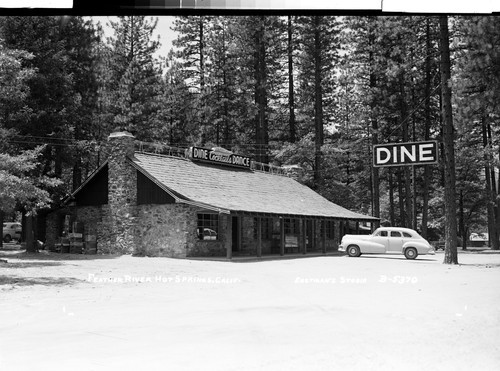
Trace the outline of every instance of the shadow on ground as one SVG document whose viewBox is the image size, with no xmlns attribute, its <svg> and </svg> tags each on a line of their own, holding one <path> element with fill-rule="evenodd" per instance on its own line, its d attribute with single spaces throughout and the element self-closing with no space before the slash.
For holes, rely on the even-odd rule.
<svg viewBox="0 0 500 371">
<path fill-rule="evenodd" d="M 81 254 L 57 253 L 44 250 L 40 250 L 39 252 L 35 253 L 28 253 L 24 250 L 10 250 L 0 249 L 0 259 L 36 260 L 64 261 L 94 260 L 111 259 L 117 258 L 123 255 L 117 255 Z"/>
<path fill-rule="evenodd" d="M 0 261 L 0 267 L 9 268 L 19 269 L 19 268 L 23 269 L 30 268 L 39 268 L 66 265 L 64 262 L 42 261 L 11 261 L 13 260 L 6 262 L 8 263 L 3 262 L 7 259 L 2 259 L 2 261 Z"/>
<path fill-rule="evenodd" d="M 66 278 L 44 277 L 28 277 L 10 276 L 6 276 L 0 275 L 0 287 L 4 285 L 23 286 L 43 285 L 46 286 L 66 286 L 74 284 L 83 282 L 84 281 L 73 278 Z"/>
<path fill-rule="evenodd" d="M 479 264 L 463 264 L 459 262 L 459 265 L 462 266 L 476 267 L 483 268 L 500 268 L 500 264 L 493 264 L 489 263 Z"/>
</svg>

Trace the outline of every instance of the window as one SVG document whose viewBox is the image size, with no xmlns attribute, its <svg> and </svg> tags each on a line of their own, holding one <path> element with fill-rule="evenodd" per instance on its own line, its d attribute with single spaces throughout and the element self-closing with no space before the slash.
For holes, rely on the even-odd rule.
<svg viewBox="0 0 500 371">
<path fill-rule="evenodd" d="M 300 220 L 296 219 L 285 218 L 284 221 L 284 227 L 285 235 L 291 235 L 300 234 Z"/>
<path fill-rule="evenodd" d="M 402 237 L 400 232 L 396 231 L 391 231 L 390 234 L 391 237 L 395 237 L 400 238 Z"/>
<path fill-rule="evenodd" d="M 376 236 L 383 237 L 387 237 L 388 235 L 387 231 L 379 231 Z"/>
<path fill-rule="evenodd" d="M 411 234 L 407 233 L 408 232 L 403 232 L 403 236 L 406 238 L 412 238 Z"/>
<path fill-rule="evenodd" d="M 326 229 L 326 238 L 329 239 L 334 239 L 335 235 L 335 222 L 330 220 L 326 220 L 328 221 L 325 221 Z"/>
<path fill-rule="evenodd" d="M 219 214 L 198 214 L 198 219 L 197 230 L 198 238 L 201 240 L 218 240 L 218 236 Z"/>
<path fill-rule="evenodd" d="M 262 235 L 261 235 L 263 240 L 269 240 L 272 238 L 273 224 L 273 220 L 270 218 L 261 218 L 261 231 Z M 257 222 L 257 218 L 254 218 L 254 238 L 257 239 L 258 237 Z"/>
</svg>

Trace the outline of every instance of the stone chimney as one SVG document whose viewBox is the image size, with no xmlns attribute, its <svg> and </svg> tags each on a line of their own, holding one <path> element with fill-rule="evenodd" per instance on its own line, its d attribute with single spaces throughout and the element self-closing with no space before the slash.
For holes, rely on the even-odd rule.
<svg viewBox="0 0 500 371">
<path fill-rule="evenodd" d="M 130 253 L 134 252 L 135 246 L 135 230 L 137 210 L 137 170 L 133 168 L 128 159 L 134 156 L 134 145 L 135 137 L 128 132 L 112 132 L 108 138 L 108 149 L 109 153 L 108 162 L 108 186 L 109 226 L 110 242 L 108 247 L 111 253 Z"/>
</svg>

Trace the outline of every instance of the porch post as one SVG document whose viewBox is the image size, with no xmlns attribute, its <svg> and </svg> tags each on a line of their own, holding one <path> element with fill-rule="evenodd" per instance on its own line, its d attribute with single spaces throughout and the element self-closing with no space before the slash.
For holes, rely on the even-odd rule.
<svg viewBox="0 0 500 371">
<path fill-rule="evenodd" d="M 316 219 L 311 219 L 311 248 L 314 252 L 315 251 L 317 247 L 316 234 L 317 225 L 316 224 Z"/>
<path fill-rule="evenodd" d="M 322 229 L 322 234 L 321 238 L 322 242 L 322 251 L 325 255 L 327 251 L 326 244 L 326 234 L 327 222 L 324 218 L 322 221 L 321 219 Z"/>
<path fill-rule="evenodd" d="M 256 219 L 257 225 L 257 257 L 261 257 L 262 255 L 262 219 L 261 217 L 257 217 Z"/>
<path fill-rule="evenodd" d="M 228 223 L 227 221 L 226 234 L 226 239 L 227 237 L 226 246 L 226 255 L 227 259 L 232 259 L 232 242 L 233 244 L 232 235 L 232 216 L 230 213 L 227 217 Z"/>
<path fill-rule="evenodd" d="M 356 234 L 359 234 L 359 221 L 357 221 L 356 224 Z"/>
<path fill-rule="evenodd" d="M 283 256 L 285 252 L 285 235 L 284 222 L 284 218 L 282 217 L 280 217 L 280 255 Z"/>
<path fill-rule="evenodd" d="M 304 254 L 306 254 L 307 250 L 307 237 L 306 239 L 307 231 L 307 221 L 306 219 L 302 219 L 301 222 L 301 231 L 302 247 L 303 251 L 301 252 Z"/>
</svg>

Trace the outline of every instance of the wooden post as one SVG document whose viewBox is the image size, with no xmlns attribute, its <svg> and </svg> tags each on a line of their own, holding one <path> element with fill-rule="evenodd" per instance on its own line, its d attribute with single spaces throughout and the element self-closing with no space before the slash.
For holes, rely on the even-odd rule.
<svg viewBox="0 0 500 371">
<path fill-rule="evenodd" d="M 322 242 L 322 251 L 325 255 L 327 251 L 326 244 L 326 235 L 327 221 L 323 219 L 321 222 L 322 224 L 322 234 L 321 238 Z"/>
<path fill-rule="evenodd" d="M 227 221 L 226 239 L 227 237 L 226 246 L 226 255 L 227 259 L 232 259 L 232 245 L 233 241 L 232 234 L 232 219 L 233 217 L 230 213 L 227 217 L 228 223 Z"/>
<path fill-rule="evenodd" d="M 262 255 L 262 219 L 261 217 L 257 217 L 256 219 L 257 225 L 257 257 L 261 257 Z"/>
<path fill-rule="evenodd" d="M 302 219 L 301 221 L 302 231 L 302 236 L 301 234 L 302 242 L 303 254 L 306 254 L 307 250 L 307 237 L 306 239 L 307 233 L 307 221 L 306 219 Z"/>
<path fill-rule="evenodd" d="M 284 222 L 284 218 L 281 217 L 280 220 L 280 255 L 283 256 L 285 252 L 285 235 Z"/>
<path fill-rule="evenodd" d="M 238 246 L 237 250 L 241 255 L 241 253 L 243 249 L 242 231 L 243 229 L 243 216 L 238 216 L 237 219 L 238 217 L 237 229 L 238 227 L 237 234 L 237 242 Z"/>
<path fill-rule="evenodd" d="M 315 251 L 317 247 L 316 234 L 316 219 L 312 219 L 311 222 L 311 250 Z"/>
</svg>

